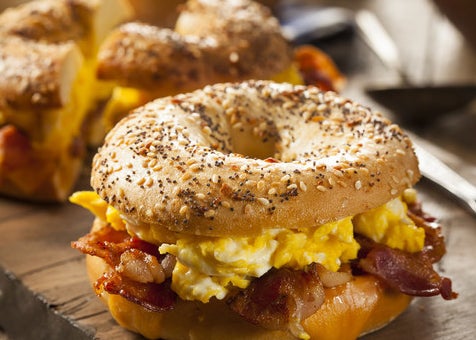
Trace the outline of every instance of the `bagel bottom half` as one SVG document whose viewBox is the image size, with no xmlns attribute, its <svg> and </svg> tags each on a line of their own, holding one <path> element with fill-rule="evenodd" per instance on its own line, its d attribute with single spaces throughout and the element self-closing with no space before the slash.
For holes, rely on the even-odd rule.
<svg viewBox="0 0 476 340">
<path fill-rule="evenodd" d="M 229 309 L 224 301 L 214 300 L 206 304 L 196 301 L 184 301 L 179 299 L 173 310 L 165 312 L 153 312 L 120 296 L 101 291 L 100 296 L 107 306 L 113 318 L 123 327 L 151 339 L 229 339 L 294 339 L 293 334 L 283 331 L 273 331 L 251 324 Z M 326 340 L 339 339 L 354 339 L 363 334 L 371 332 L 385 326 L 403 312 L 411 302 L 412 298 L 388 288 L 383 282 L 371 275 L 353 276 L 351 281 L 339 286 L 325 289 L 325 302 L 315 313 L 303 321 L 303 327 L 312 339 Z M 93 283 L 111 268 L 101 258 L 87 255 L 86 263 L 89 279 Z"/>
</svg>

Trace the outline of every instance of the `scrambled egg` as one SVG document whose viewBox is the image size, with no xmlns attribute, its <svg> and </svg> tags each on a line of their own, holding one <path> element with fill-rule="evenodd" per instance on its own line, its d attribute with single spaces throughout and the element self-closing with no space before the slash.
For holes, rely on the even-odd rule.
<svg viewBox="0 0 476 340">
<path fill-rule="evenodd" d="M 207 303 L 211 297 L 222 299 L 227 295 L 229 284 L 246 289 L 253 277 L 260 277 L 273 267 L 278 268 L 283 266 L 298 269 L 314 262 L 320 263 L 330 270 L 337 271 L 341 263 L 356 257 L 359 246 L 353 237 L 353 229 L 350 217 L 336 222 L 329 223 L 322 226 L 295 231 L 281 228 L 266 230 L 258 237 L 220 238 L 205 237 L 198 239 L 192 235 L 178 240 L 175 244 L 163 244 L 158 248 L 162 254 L 169 253 L 176 256 L 178 263 L 173 272 L 172 287 L 185 300 L 199 300 Z"/>
<path fill-rule="evenodd" d="M 354 232 L 362 234 L 380 243 L 406 251 L 415 252 L 422 249 L 424 242 L 424 230 L 415 226 L 412 220 L 406 216 L 407 206 L 405 200 L 413 195 L 404 195 L 370 211 L 319 226 L 294 230 L 279 228 L 270 229 L 255 237 L 224 238 L 185 236 L 173 244 L 160 244 L 159 251 L 163 254 L 170 253 L 177 257 L 177 263 L 172 274 L 172 287 L 183 300 L 198 300 L 206 303 L 213 297 L 223 300 L 231 286 L 246 288 L 254 277 L 259 277 L 272 268 L 285 267 L 299 269 L 314 262 L 320 263 L 329 270 L 337 271 L 341 265 L 356 257 L 360 245 L 354 240 Z M 92 192 L 80 192 L 73 195 L 70 200 L 88 209 L 100 218 L 108 222 L 116 229 L 125 229 L 125 224 L 118 212 Z"/>
<path fill-rule="evenodd" d="M 417 227 L 407 215 L 407 205 L 400 199 L 395 199 L 381 206 L 362 214 L 356 215 L 353 220 L 355 232 L 363 235 L 373 240 L 378 243 L 384 244 L 390 247 L 405 250 L 411 252 L 417 252 L 423 248 L 425 235 L 424 229 Z"/>
</svg>

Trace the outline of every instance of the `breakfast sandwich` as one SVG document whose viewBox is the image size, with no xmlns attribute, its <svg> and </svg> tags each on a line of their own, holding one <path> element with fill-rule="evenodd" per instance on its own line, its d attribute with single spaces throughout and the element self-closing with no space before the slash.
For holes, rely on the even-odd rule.
<svg viewBox="0 0 476 340">
<path fill-rule="evenodd" d="M 0 193 L 29 200 L 50 201 L 64 201 L 71 192 L 83 164 L 88 142 L 95 139 L 93 125 L 88 123 L 92 116 L 110 95 L 111 85 L 100 85 L 95 76 L 97 50 L 106 33 L 129 16 L 129 8 L 126 2 L 107 0 L 38 0 L 7 9 L 0 16 Z"/>
<path fill-rule="evenodd" d="M 91 176 L 92 191 L 76 192 L 69 200 L 90 210 L 95 216 L 91 232 L 71 244 L 86 255 L 87 270 L 94 289 L 119 324 L 148 338 L 175 339 L 352 339 L 385 326 L 408 307 L 413 297 L 440 296 L 447 300 L 457 298 L 450 279 L 440 275 L 433 267 L 445 254 L 445 243 L 439 226 L 424 213 L 413 186 L 420 178 L 418 163 L 410 139 L 399 127 L 365 106 L 316 87 L 266 81 L 213 84 L 195 92 L 158 99 L 135 110 L 111 129 L 93 161 Z"/>
</svg>

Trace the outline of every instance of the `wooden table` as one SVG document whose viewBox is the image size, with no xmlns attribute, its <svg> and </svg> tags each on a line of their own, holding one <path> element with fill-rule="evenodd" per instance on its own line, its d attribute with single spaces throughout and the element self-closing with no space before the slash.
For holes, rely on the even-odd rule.
<svg viewBox="0 0 476 340">
<path fill-rule="evenodd" d="M 70 242 L 88 231 L 93 217 L 88 212 L 74 205 L 38 205 L 0 198 L 0 316 L 0 327 L 7 331 L 0 338 L 23 339 L 138 339 L 141 338 L 120 328 L 111 318 L 103 305 L 94 295 L 86 277 L 84 257 L 69 247 Z M 406 312 L 384 329 L 369 335 L 364 339 L 467 339 L 476 337 L 476 269 L 473 258 L 476 254 L 476 218 L 463 210 L 456 200 L 428 181 L 423 180 L 416 186 L 428 212 L 440 218 L 446 236 L 448 253 L 437 269 L 452 279 L 455 289 L 460 295 L 458 299 L 448 302 L 439 297 L 417 298 Z M 428 56 L 423 50 L 430 33 L 435 35 L 432 39 L 432 57 L 433 69 L 431 76 L 434 81 L 475 81 L 476 63 L 474 55 L 450 24 L 439 19 L 437 26 L 438 32 L 428 32 L 428 21 L 435 14 L 430 3 L 422 0 L 376 1 L 332 1 L 349 7 L 364 6 L 373 10 L 381 17 L 401 48 L 403 56 L 417 81 L 429 76 L 425 66 Z M 476 108 L 472 106 L 413 131 L 430 141 L 424 145 L 476 185 Z M 363 92 L 363 86 L 369 81 L 396 81 L 396 75 L 386 69 L 366 48 L 356 36 L 333 42 L 322 42 L 321 47 L 330 53 L 348 77 L 348 84 L 343 94 L 378 108 Z M 85 168 L 77 189 L 88 188 L 89 169 Z"/>
</svg>

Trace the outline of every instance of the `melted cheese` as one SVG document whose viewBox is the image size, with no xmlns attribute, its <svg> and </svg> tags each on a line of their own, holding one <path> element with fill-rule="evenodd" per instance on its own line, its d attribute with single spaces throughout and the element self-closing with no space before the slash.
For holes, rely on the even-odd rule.
<svg viewBox="0 0 476 340">
<path fill-rule="evenodd" d="M 223 299 L 227 294 L 231 286 L 246 288 L 254 277 L 259 277 L 272 268 L 285 267 L 299 269 L 314 262 L 320 263 L 329 270 L 337 271 L 342 264 L 356 258 L 359 247 L 353 236 L 355 231 L 389 246 L 411 252 L 422 250 L 424 240 L 424 230 L 415 226 L 412 220 L 406 216 L 407 208 L 403 199 L 397 198 L 379 207 L 367 212 L 323 225 L 295 230 L 277 228 L 266 230 L 260 235 L 256 237 L 219 238 L 184 235 L 174 243 L 164 243 L 160 240 L 155 240 L 155 244 L 160 244 L 159 250 L 162 254 L 169 253 L 177 257 L 177 263 L 172 274 L 172 287 L 183 300 L 199 300 L 207 303 L 212 297 Z M 119 212 L 101 199 L 94 192 L 77 192 L 69 200 L 90 210 L 94 214 L 117 229 L 128 228 Z M 402 197 L 415 197 L 406 192 Z"/>
</svg>

